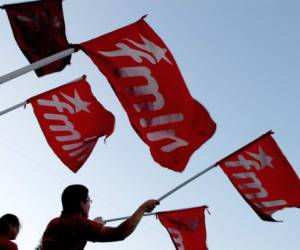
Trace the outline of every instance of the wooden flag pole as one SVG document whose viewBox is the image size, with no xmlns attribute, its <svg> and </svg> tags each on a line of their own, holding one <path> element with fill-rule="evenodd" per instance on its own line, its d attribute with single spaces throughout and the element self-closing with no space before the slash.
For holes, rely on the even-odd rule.
<svg viewBox="0 0 300 250">
<path fill-rule="evenodd" d="M 171 190 L 156 200 L 161 201 L 181 188 L 197 178 L 202 175 L 214 168 L 217 167 L 218 164 L 216 163 L 198 173 L 182 183 Z M 126 217 L 122 217 L 111 219 L 105 220 L 105 222 L 110 222 L 114 221 L 123 220 L 130 218 L 130 216 L 124 216 Z M 157 213 L 147 213 L 143 215 L 146 216 L 154 215 Z"/>
<path fill-rule="evenodd" d="M 7 74 L 0 77 L 0 85 L 1 85 L 6 82 L 18 77 L 31 71 L 38 69 L 51 63 L 66 57 L 77 51 L 77 50 L 73 48 L 70 48 L 63 51 L 57 53 L 45 58 L 28 65 L 17 70 L 11 72 Z"/>
</svg>

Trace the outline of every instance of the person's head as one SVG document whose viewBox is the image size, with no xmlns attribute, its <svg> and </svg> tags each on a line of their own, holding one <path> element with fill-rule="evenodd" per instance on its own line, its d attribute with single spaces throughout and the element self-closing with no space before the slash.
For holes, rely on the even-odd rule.
<svg viewBox="0 0 300 250">
<path fill-rule="evenodd" d="M 4 214 L 0 219 L 0 234 L 4 235 L 5 236 L 9 239 L 12 240 L 16 239 L 17 236 L 19 232 L 20 227 L 20 223 L 18 217 L 12 214 Z"/>
<path fill-rule="evenodd" d="M 75 185 L 71 185 L 65 188 L 62 194 L 61 201 L 62 199 L 63 212 L 64 214 L 81 213 L 82 216 L 87 217 L 89 212 L 90 207 L 90 203 L 91 201 L 88 194 L 88 190 L 85 186 L 77 184 Z"/>
</svg>

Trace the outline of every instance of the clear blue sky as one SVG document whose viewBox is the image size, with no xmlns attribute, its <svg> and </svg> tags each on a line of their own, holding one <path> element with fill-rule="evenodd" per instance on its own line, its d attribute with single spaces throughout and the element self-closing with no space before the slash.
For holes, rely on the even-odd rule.
<svg viewBox="0 0 300 250">
<path fill-rule="evenodd" d="M 95 94 L 102 104 L 116 116 L 116 130 L 108 140 L 106 145 L 100 140 L 89 159 L 78 173 L 74 174 L 66 168 L 54 154 L 46 142 L 34 116 L 30 105 L 25 109 L 20 108 L 0 118 L 0 150 L 1 154 L 0 179 L 1 215 L 8 212 L 15 213 L 21 218 L 23 227 L 16 242 L 21 250 L 33 249 L 38 242 L 49 220 L 59 215 L 61 210 L 60 197 L 62 191 L 68 184 L 81 183 L 89 187 L 92 200 L 91 218 L 101 215 L 106 219 L 129 215 L 140 203 L 149 198 L 157 198 L 188 178 L 270 129 L 275 131 L 274 137 L 296 171 L 300 175 L 299 133 L 300 121 L 299 111 L 300 103 L 299 71 L 300 51 L 299 14 L 300 2 L 295 0 L 277 1 L 260 0 L 170 1 L 141 1 L 131 0 L 92 1 L 66 0 L 63 4 L 68 41 L 72 43 L 79 43 L 113 30 L 137 20 L 144 14 L 148 14 L 147 21 L 168 45 L 180 68 L 191 94 L 206 107 L 218 126 L 215 136 L 193 155 L 185 171 L 181 174 L 159 167 L 152 159 L 146 145 L 140 140 L 131 127 L 124 111 L 105 78 L 81 51 L 73 55 L 72 62 L 64 71 L 40 78 L 31 73 L 0 86 L 0 111 L 23 101 L 32 96 L 86 74 Z M 207 233 L 207 243 L 210 250 L 298 250 L 300 246 L 299 230 L 300 218 L 300 209 L 287 209 L 275 214 L 275 218 L 285 221 L 281 223 L 262 222 L 239 195 L 220 169 L 216 168 L 163 201 L 157 211 L 204 205 L 208 205 L 212 216 L 206 215 Z M 127 250 L 173 250 L 174 246 L 165 230 L 154 217 L 145 217 L 133 235 L 123 242 L 87 244 L 86 249 Z M 28 64 L 15 42 L 4 10 L 0 14 L 0 76 Z M 0 4 L 16 2 L 8 0 Z"/>
</svg>

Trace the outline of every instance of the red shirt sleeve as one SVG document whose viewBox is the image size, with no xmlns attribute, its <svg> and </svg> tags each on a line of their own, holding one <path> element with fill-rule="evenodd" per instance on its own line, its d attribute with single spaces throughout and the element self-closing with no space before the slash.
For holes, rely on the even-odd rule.
<svg viewBox="0 0 300 250">
<path fill-rule="evenodd" d="M 78 225 L 77 226 L 77 234 L 81 236 L 79 237 L 85 240 L 94 242 L 99 240 L 98 239 L 101 235 L 101 231 L 103 227 L 103 225 L 101 224 L 88 219 L 82 219 Z"/>
</svg>

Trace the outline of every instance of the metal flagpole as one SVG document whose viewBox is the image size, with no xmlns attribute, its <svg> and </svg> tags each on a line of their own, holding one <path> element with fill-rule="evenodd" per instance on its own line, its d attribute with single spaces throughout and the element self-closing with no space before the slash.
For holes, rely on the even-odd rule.
<svg viewBox="0 0 300 250">
<path fill-rule="evenodd" d="M 112 219 L 104 220 L 105 223 L 110 222 L 121 220 L 125 220 L 129 218 L 130 218 L 130 216 L 126 216 L 124 217 L 114 218 Z M 143 215 L 143 217 L 146 216 L 150 216 L 158 214 L 156 213 L 147 213 Z"/>
<path fill-rule="evenodd" d="M 40 68 L 49 64 L 56 61 L 68 56 L 77 51 L 77 50 L 73 48 L 70 48 L 63 51 L 57 53 L 45 58 L 35 62 L 17 70 L 11 72 L 7 74 L 0 77 L 0 85 L 6 82 L 18 77 L 31 71 Z"/>
<path fill-rule="evenodd" d="M 156 200 L 161 201 L 181 188 L 197 178 L 202 175 L 214 168 L 217 167 L 218 164 L 216 163 L 198 173 L 182 183 L 171 190 Z M 105 220 L 105 222 L 110 222 L 120 220 L 124 220 L 130 218 L 130 216 L 124 216 L 126 217 L 122 217 L 111 219 Z M 157 213 L 147 213 L 142 216 L 147 216 L 154 215 Z"/>
<path fill-rule="evenodd" d="M 174 212 L 181 210 L 183 210 L 188 209 L 195 208 L 197 207 L 188 207 L 190 208 L 185 208 L 177 209 L 173 210 L 161 211 L 150 213 L 144 214 L 144 216 L 148 216 L 157 215 L 159 213 Z M 117 218 L 105 220 L 105 222 L 110 222 L 119 220 L 123 220 L 128 218 L 130 217 L 119 217 L 121 218 Z M 205 207 L 207 209 L 209 208 L 206 206 L 199 206 L 201 207 Z"/>
<path fill-rule="evenodd" d="M 214 164 L 198 173 L 189 179 L 177 186 L 165 194 L 161 196 L 161 197 L 156 200 L 161 201 L 167 197 L 181 188 L 197 178 L 202 175 L 214 168 L 217 167 L 217 163 Z"/>
<path fill-rule="evenodd" d="M 27 101 L 24 101 L 20 103 L 6 109 L 2 111 L 0 111 L 0 116 L 1 116 L 7 113 L 16 109 L 25 105 L 26 105 Z M 71 81 L 60 86 L 61 87 L 65 85 L 69 84 L 73 82 L 80 81 L 78 80 L 85 79 L 86 77 L 86 75 L 84 75 L 80 77 Z"/>
<path fill-rule="evenodd" d="M 23 102 L 22 102 L 18 104 L 4 110 L 0 112 L 0 116 L 1 116 L 9 112 L 25 105 L 26 105 L 27 102 L 25 101 Z"/>
</svg>

